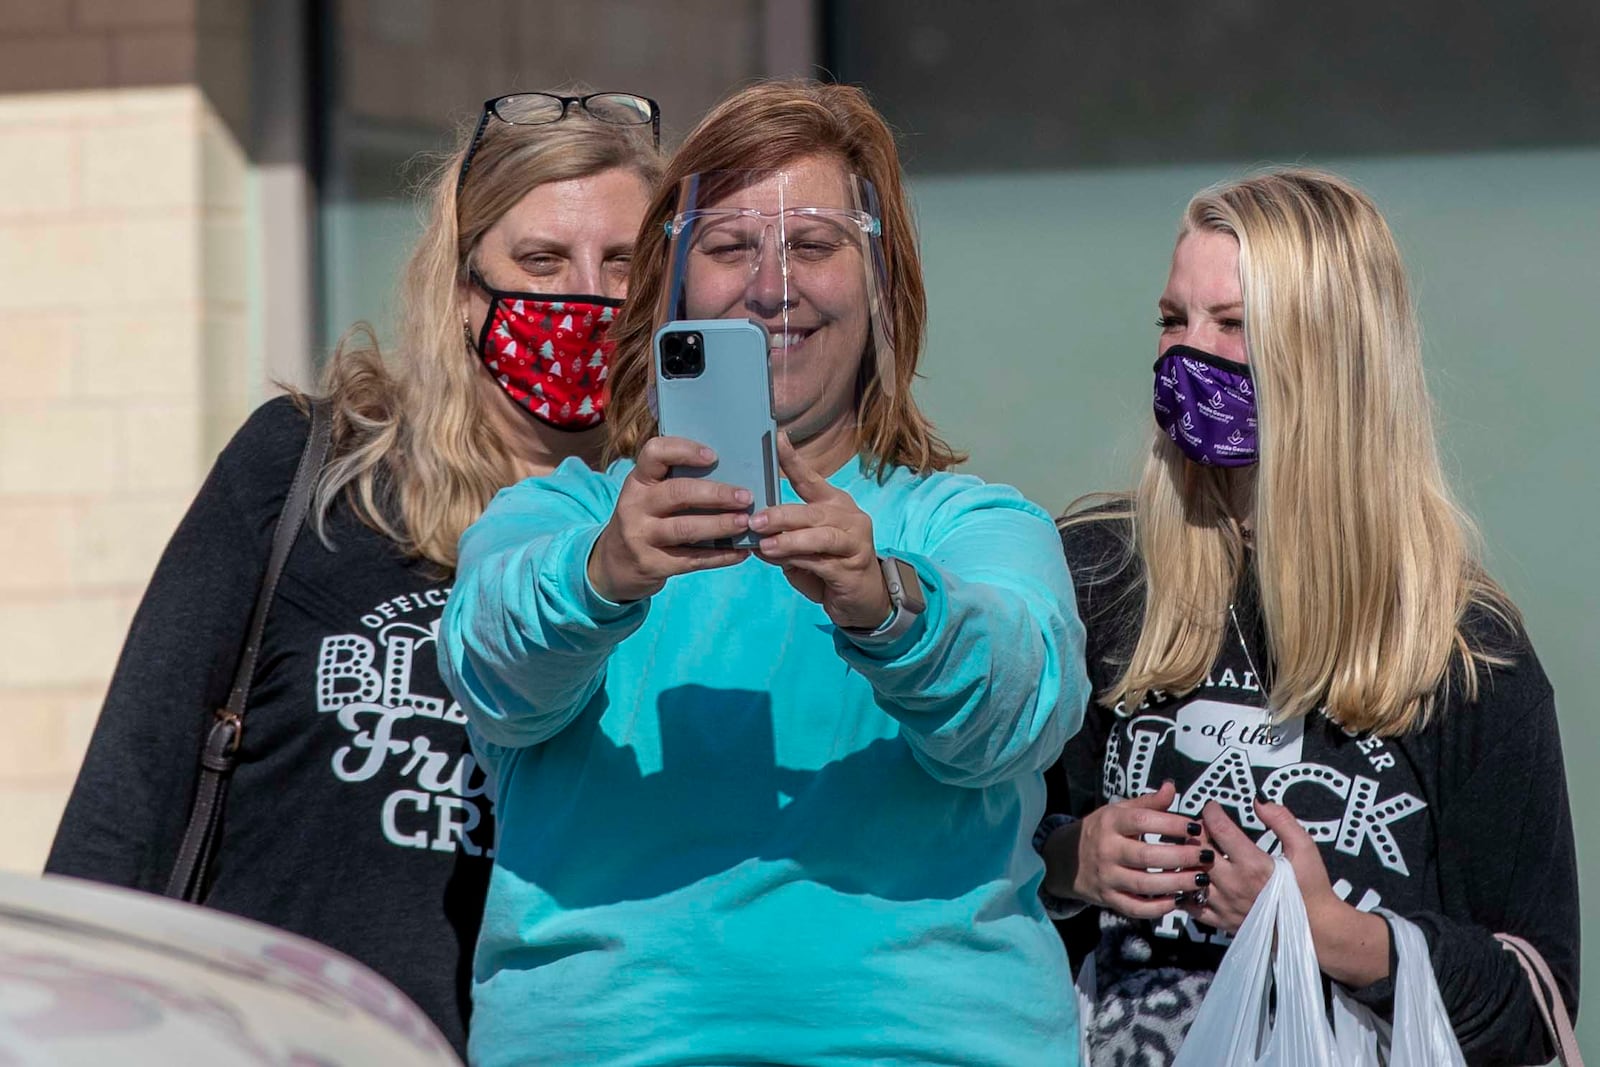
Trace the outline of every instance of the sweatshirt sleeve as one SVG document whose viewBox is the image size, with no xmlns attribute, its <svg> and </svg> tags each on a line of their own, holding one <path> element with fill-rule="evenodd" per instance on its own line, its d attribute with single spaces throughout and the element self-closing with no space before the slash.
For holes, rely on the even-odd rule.
<svg viewBox="0 0 1600 1067">
<path fill-rule="evenodd" d="M 442 677 L 462 706 L 479 749 L 519 749 L 545 742 L 572 722 L 600 690 L 607 660 L 618 643 L 638 628 L 647 613 L 648 600 L 619 606 L 595 593 L 587 578 L 588 556 L 614 505 L 621 476 L 595 473 L 571 458 L 546 478 L 528 480 L 501 491 L 461 539 L 456 581 L 441 620 L 439 658 Z"/>
<path fill-rule="evenodd" d="M 45 866 L 44 871 L 155 892 L 162 892 L 175 859 L 194 793 L 200 749 L 214 710 L 226 701 L 266 562 L 273 527 L 306 434 L 306 419 L 282 400 L 265 406 L 236 437 L 213 468 L 166 547 L 134 617 Z"/>
<path fill-rule="evenodd" d="M 1484 746 L 1464 780 L 1447 795 L 1440 795 L 1438 874 L 1441 910 L 1405 914 L 1425 934 L 1441 996 L 1469 1065 L 1544 1063 L 1554 1055 L 1529 982 L 1515 959 L 1492 936 L 1499 931 L 1518 935 L 1533 944 L 1547 961 L 1570 1011 L 1576 1012 L 1579 974 L 1579 912 L 1575 847 L 1553 695 L 1546 685 L 1531 707 L 1515 708 L 1518 685 L 1487 697 L 1480 709 L 1447 709 L 1446 713 L 1477 714 L 1491 725 L 1494 743 Z M 1356 993 L 1357 998 L 1383 1010 L 1393 1000 L 1392 982 L 1387 979 Z M 1459 764 L 1462 755 L 1447 749 L 1445 759 Z"/>
<path fill-rule="evenodd" d="M 919 624 L 894 644 L 881 649 L 859 647 L 841 633 L 835 636 L 840 655 L 872 685 L 881 707 L 899 721 L 918 761 L 937 781 L 978 788 L 1049 767 L 1079 725 L 1088 691 L 1083 654 L 1084 633 L 1075 608 L 1072 586 L 1053 524 L 1043 511 L 1009 487 L 949 476 L 932 507 L 916 510 L 907 527 L 923 530 L 914 553 L 892 543 L 879 546 L 914 565 L 922 581 L 928 605 Z"/>
<path fill-rule="evenodd" d="M 1122 668 L 1113 650 L 1127 636 L 1122 634 L 1132 602 L 1127 598 L 1134 562 L 1129 541 L 1131 534 L 1125 521 L 1097 520 L 1069 524 L 1060 531 L 1061 545 L 1072 579 L 1078 613 L 1085 627 L 1085 658 L 1090 681 L 1081 728 L 1066 744 L 1056 765 L 1045 775 L 1050 794 L 1046 812 L 1064 814 L 1080 819 L 1102 805 L 1101 788 L 1107 744 L 1117 716 L 1095 700 L 1095 692 L 1105 690 Z"/>
</svg>

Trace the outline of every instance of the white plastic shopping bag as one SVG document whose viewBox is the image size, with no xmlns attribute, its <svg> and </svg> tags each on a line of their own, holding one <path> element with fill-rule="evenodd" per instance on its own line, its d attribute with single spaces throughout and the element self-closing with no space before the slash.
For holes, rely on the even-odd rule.
<svg viewBox="0 0 1600 1067">
<path fill-rule="evenodd" d="M 1386 911 L 1398 959 L 1394 983 L 1394 1020 L 1392 1028 L 1334 984 L 1331 1027 L 1307 916 L 1291 864 L 1276 856 L 1274 871 L 1226 953 L 1173 1067 L 1466 1067 L 1438 990 L 1425 938 L 1415 925 Z"/>
<path fill-rule="evenodd" d="M 1392 1029 L 1336 987 L 1335 1028 L 1340 1050 L 1340 1067 L 1377 1067 L 1381 1062 L 1389 1067 L 1465 1067 L 1465 1061 L 1439 993 L 1425 937 L 1414 924 L 1386 910 L 1379 909 L 1388 922 L 1398 958 L 1394 982 L 1394 1004 Z M 1359 1047 L 1363 1058 L 1348 1058 L 1347 1047 Z"/>
<path fill-rule="evenodd" d="M 1273 872 L 1230 945 L 1174 1063 L 1174 1067 L 1342 1067 L 1336 1058 L 1332 1031 L 1327 1021 L 1321 980 L 1304 905 L 1289 861 L 1277 856 Z"/>
</svg>

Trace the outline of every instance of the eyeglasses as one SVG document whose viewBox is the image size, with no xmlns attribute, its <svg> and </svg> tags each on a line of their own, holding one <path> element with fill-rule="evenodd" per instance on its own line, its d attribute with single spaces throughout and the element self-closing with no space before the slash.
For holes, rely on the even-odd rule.
<svg viewBox="0 0 1600 1067">
<path fill-rule="evenodd" d="M 459 195 L 491 116 L 511 125 L 541 125 L 559 122 L 567 116 L 569 108 L 575 104 L 594 119 L 611 124 L 627 126 L 651 125 L 654 147 L 660 148 L 660 108 L 653 99 L 629 93 L 603 92 L 579 96 L 565 96 L 537 92 L 505 95 L 485 102 L 483 112 L 464 157 L 458 178 L 457 193 Z"/>
<path fill-rule="evenodd" d="M 698 209 L 681 212 L 666 223 L 664 228 L 669 237 L 678 238 L 697 228 L 702 232 L 721 226 L 730 227 L 753 224 L 758 227 L 770 227 L 775 224 L 793 226 L 804 221 L 850 225 L 870 236 L 881 236 L 881 224 L 878 218 L 868 212 L 854 209 L 827 207 L 790 207 L 772 213 L 750 208 L 720 208 Z"/>
<path fill-rule="evenodd" d="M 751 209 L 700 209 L 680 213 L 665 225 L 668 235 L 676 240 L 687 240 L 694 253 L 710 263 L 725 266 L 758 264 L 775 233 L 781 235 L 783 259 L 796 270 L 825 270 L 843 252 L 865 248 L 865 239 L 877 236 L 882 231 L 877 218 L 863 211 L 837 208 L 797 207 L 769 213 Z"/>
</svg>

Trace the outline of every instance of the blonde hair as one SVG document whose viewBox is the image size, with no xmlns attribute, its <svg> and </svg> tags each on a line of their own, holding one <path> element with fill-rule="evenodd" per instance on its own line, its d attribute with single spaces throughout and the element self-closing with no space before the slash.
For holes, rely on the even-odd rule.
<svg viewBox="0 0 1600 1067">
<path fill-rule="evenodd" d="M 1238 239 L 1247 349 L 1257 396 L 1259 465 L 1227 472 L 1190 463 L 1165 435 L 1156 430 L 1138 490 L 1125 501 L 1145 587 L 1143 618 L 1129 661 L 1103 701 L 1137 706 L 1151 690 L 1186 692 L 1200 685 L 1218 655 L 1247 553 L 1240 507 L 1253 507 L 1254 560 L 1273 669 L 1268 700 L 1283 720 L 1319 708 L 1346 729 L 1392 736 L 1426 725 L 1456 665 L 1469 700 L 1476 697 L 1479 666 L 1506 661 L 1463 633 L 1466 610 L 1476 604 L 1509 626 L 1521 625 L 1515 607 L 1481 568 L 1476 528 L 1451 497 L 1441 467 L 1421 362 L 1419 331 L 1397 245 L 1371 199 L 1337 176 L 1303 169 L 1284 169 L 1213 187 L 1193 197 L 1185 212 L 1179 239 L 1196 232 L 1220 232 Z M 1068 522 L 1104 517 L 1075 507 Z"/>
<path fill-rule="evenodd" d="M 862 361 L 856 396 L 857 449 L 873 466 L 902 465 L 923 473 L 946 469 L 965 459 L 942 440 L 913 400 L 912 390 L 925 332 L 926 304 L 917 239 L 892 132 L 859 88 L 806 81 L 765 81 L 730 95 L 702 120 L 671 159 L 639 233 L 629 284 L 630 297 L 612 331 L 616 344 L 607 419 L 610 454 L 631 457 L 658 430 L 645 398 L 652 373 L 651 338 L 663 313 L 668 245 L 664 227 L 674 214 L 680 181 L 690 175 L 709 171 L 775 169 L 809 155 L 834 155 L 851 171 L 871 181 L 879 194 L 896 376 L 893 390 L 883 390 L 870 350 Z"/>
<path fill-rule="evenodd" d="M 436 161 L 425 181 L 427 213 L 424 230 L 411 254 L 398 290 L 399 332 L 391 357 L 385 360 L 370 325 L 358 323 L 340 341 L 325 375 L 324 387 L 333 404 L 333 454 L 318 484 L 313 523 L 326 542 L 326 513 L 342 492 L 361 521 L 395 542 L 407 554 L 453 569 L 459 535 L 480 515 L 495 492 L 517 479 L 514 455 L 483 408 L 504 401 L 480 388 L 483 371 L 464 334 L 460 292 L 480 238 L 535 186 L 587 177 L 619 167 L 635 171 L 652 189 L 660 174 L 660 157 L 644 130 L 592 120 L 575 108 L 560 122 L 538 126 L 514 125 L 490 118 L 458 198 L 457 183 L 471 128 L 463 129 L 455 150 Z"/>
</svg>

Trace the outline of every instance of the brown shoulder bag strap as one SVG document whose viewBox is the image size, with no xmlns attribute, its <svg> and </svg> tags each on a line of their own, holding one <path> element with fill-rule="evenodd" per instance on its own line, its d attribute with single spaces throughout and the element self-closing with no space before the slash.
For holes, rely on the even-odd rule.
<svg viewBox="0 0 1600 1067">
<path fill-rule="evenodd" d="M 209 886 L 209 870 L 220 839 L 222 808 L 242 735 L 243 721 L 269 609 L 286 561 L 309 512 L 316 480 L 325 462 L 331 439 L 331 410 L 327 400 L 312 400 L 310 430 L 275 530 L 271 552 L 252 613 L 247 642 L 240 657 L 226 707 L 217 709 L 201 752 L 199 783 L 177 858 L 164 895 L 200 904 Z"/>
</svg>

